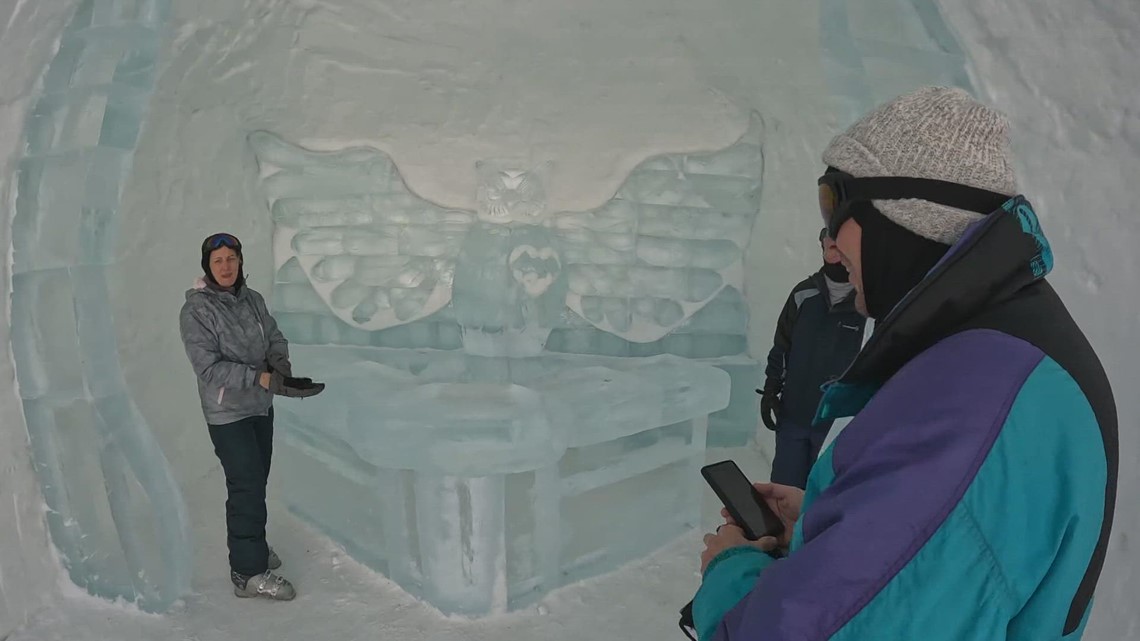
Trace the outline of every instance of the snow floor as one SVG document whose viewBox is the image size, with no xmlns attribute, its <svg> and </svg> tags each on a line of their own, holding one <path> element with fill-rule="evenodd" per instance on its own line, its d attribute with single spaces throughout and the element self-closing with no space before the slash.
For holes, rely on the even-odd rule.
<svg viewBox="0 0 1140 641">
<path fill-rule="evenodd" d="M 234 598 L 228 578 L 224 526 L 224 478 L 216 465 L 193 487 L 202 489 L 187 497 L 191 514 L 217 516 L 194 521 L 197 567 L 192 593 L 166 615 L 145 614 L 132 607 L 97 599 L 68 584 L 62 588 L 65 597 L 3 641 L 98 640 L 147 641 L 216 641 L 237 639 L 312 640 L 341 639 L 377 639 L 409 641 L 571 641 L 604 638 L 634 640 L 686 639 L 677 625 L 678 610 L 691 598 L 699 583 L 699 556 L 703 532 L 691 532 L 642 559 L 606 574 L 551 592 L 538 606 L 481 620 L 446 617 L 430 606 L 404 593 L 397 585 L 353 560 L 336 545 L 290 514 L 269 490 L 269 540 L 283 560 L 282 574 L 295 584 L 299 597 L 288 603 Z M 771 447 L 765 446 L 708 451 L 709 463 L 732 457 L 751 479 L 767 480 Z M 702 506 L 704 522 L 715 528 L 720 505 L 707 487 Z"/>
</svg>

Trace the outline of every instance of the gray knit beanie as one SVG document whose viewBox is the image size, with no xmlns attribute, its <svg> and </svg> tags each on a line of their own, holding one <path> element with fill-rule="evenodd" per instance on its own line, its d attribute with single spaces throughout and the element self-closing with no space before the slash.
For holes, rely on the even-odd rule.
<svg viewBox="0 0 1140 641">
<path fill-rule="evenodd" d="M 856 177 L 898 176 L 936 179 L 972 186 L 1010 196 L 1018 194 L 1012 163 L 1008 121 L 1004 115 L 982 104 L 960 88 L 924 87 L 879 106 L 832 140 L 822 157 L 825 163 Z M 952 246 L 970 224 L 982 218 L 980 214 L 916 199 L 872 200 L 873 205 L 888 219 L 924 238 Z"/>
</svg>

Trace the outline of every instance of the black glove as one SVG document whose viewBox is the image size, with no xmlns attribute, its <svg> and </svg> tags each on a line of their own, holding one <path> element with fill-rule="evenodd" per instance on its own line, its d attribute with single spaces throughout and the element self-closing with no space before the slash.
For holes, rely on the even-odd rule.
<svg viewBox="0 0 1140 641">
<path fill-rule="evenodd" d="M 768 385 L 762 390 L 756 390 L 756 392 L 762 394 L 760 407 L 761 419 L 766 427 L 775 432 L 778 424 L 777 420 L 780 412 L 780 400 L 778 388 Z"/>
<path fill-rule="evenodd" d="M 324 383 L 314 383 L 310 378 L 297 378 L 284 376 L 281 372 L 271 372 L 269 391 L 274 394 L 287 397 L 302 398 L 314 396 L 322 392 L 325 387 Z"/>
</svg>

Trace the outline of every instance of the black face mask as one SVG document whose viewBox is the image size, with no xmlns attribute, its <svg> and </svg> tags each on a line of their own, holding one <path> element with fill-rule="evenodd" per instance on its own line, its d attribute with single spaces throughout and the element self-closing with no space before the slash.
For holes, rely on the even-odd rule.
<svg viewBox="0 0 1140 641">
<path fill-rule="evenodd" d="M 909 291 L 914 288 L 949 250 L 949 246 L 920 237 L 883 216 L 877 209 L 867 203 L 858 208 L 852 215 L 862 229 L 861 254 L 863 292 L 869 316 L 877 320 L 883 320 Z"/>
<path fill-rule="evenodd" d="M 849 273 L 842 263 L 827 263 L 825 262 L 821 271 L 830 280 L 837 283 L 845 283 L 849 281 Z"/>
</svg>

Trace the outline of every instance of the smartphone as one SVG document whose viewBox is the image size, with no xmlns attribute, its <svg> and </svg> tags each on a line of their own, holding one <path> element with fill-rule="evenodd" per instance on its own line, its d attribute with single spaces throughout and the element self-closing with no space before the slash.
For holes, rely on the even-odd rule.
<svg viewBox="0 0 1140 641">
<path fill-rule="evenodd" d="M 720 499 L 734 521 L 743 531 L 747 539 L 756 540 L 764 536 L 778 537 L 784 533 L 783 523 L 735 463 L 730 459 L 702 467 L 701 473 L 712 489 Z"/>
</svg>

